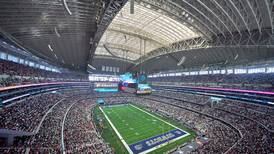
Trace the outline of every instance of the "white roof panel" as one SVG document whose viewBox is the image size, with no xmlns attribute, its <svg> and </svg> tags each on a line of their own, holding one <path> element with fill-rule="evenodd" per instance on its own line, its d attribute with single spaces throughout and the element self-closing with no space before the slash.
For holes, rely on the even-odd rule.
<svg viewBox="0 0 274 154">
<path fill-rule="evenodd" d="M 118 14 L 114 19 L 104 34 L 99 43 L 99 45 L 95 53 L 97 55 L 110 54 L 104 49 L 103 45 L 106 45 L 111 52 L 115 52 L 117 56 L 125 58 L 126 57 L 132 60 L 136 60 L 141 56 L 150 52 L 156 49 L 167 46 L 173 43 L 193 38 L 199 37 L 200 35 L 182 23 L 171 18 L 163 13 L 163 11 L 158 11 L 154 10 L 148 5 L 135 3 L 134 10 L 134 14 L 130 14 L 130 3 L 128 2 L 124 7 Z"/>
</svg>

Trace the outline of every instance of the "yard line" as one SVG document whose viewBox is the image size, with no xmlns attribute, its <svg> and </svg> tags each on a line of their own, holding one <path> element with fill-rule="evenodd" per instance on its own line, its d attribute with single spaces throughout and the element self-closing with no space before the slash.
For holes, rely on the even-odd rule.
<svg viewBox="0 0 274 154">
<path fill-rule="evenodd" d="M 157 116 L 154 115 L 149 113 L 149 112 L 143 110 L 131 104 L 129 104 L 133 107 L 153 117 L 173 127 L 182 131 L 186 133 L 185 135 L 184 133 L 184 135 L 169 141 L 164 143 L 152 148 L 142 152 L 139 154 L 146 154 L 162 147 L 167 145 L 168 144 L 172 143 L 189 135 L 190 135 L 189 133 L 172 124 L 169 123 L 162 119 L 157 117 Z"/>
<path fill-rule="evenodd" d="M 167 122 L 164 120 L 154 115 L 149 113 L 149 112 L 143 110 L 131 104 L 130 103 L 131 106 L 149 115 L 167 124 L 171 126 L 184 132 L 185 132 L 185 131 L 174 125 L 169 123 L 170 122 Z M 187 131 L 186 133 L 190 135 Z"/>
</svg>

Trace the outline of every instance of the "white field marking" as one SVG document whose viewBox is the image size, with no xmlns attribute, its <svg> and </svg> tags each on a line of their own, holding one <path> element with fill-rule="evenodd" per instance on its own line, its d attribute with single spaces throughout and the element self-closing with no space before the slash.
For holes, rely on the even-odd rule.
<svg viewBox="0 0 274 154">
<path fill-rule="evenodd" d="M 159 118 L 154 115 L 150 114 L 150 113 L 143 110 L 135 106 L 130 104 L 131 106 L 149 115 L 167 124 L 171 126 L 184 132 L 188 134 L 189 134 L 189 133 L 181 129 L 174 125 L 169 123 L 170 122 L 167 122 Z"/>
<path fill-rule="evenodd" d="M 184 135 L 174 139 L 166 142 L 164 143 L 149 149 L 138 154 L 146 154 L 150 152 L 165 146 L 176 141 L 185 137 L 189 135 L 190 134 L 186 132 L 186 134 L 184 134 Z"/>
<path fill-rule="evenodd" d="M 166 142 L 164 143 L 149 149 L 140 153 L 141 154 L 146 154 L 150 152 L 160 148 L 166 145 L 176 141 L 189 135 L 190 135 L 189 133 L 181 129 L 176 126 L 174 126 L 174 125 L 167 122 L 159 118 L 154 115 L 150 114 L 150 113 L 143 110 L 131 104 L 130 104 L 131 106 L 151 116 L 171 126 L 182 131 L 183 132 L 187 133 L 185 134 L 184 135 L 174 139 Z"/>
<path fill-rule="evenodd" d="M 130 154 L 134 154 L 133 153 L 130 148 L 121 135 L 115 127 L 111 121 L 102 109 L 103 108 L 99 107 L 102 112 L 111 126 L 119 138 L 126 148 L 127 150 Z"/>
</svg>

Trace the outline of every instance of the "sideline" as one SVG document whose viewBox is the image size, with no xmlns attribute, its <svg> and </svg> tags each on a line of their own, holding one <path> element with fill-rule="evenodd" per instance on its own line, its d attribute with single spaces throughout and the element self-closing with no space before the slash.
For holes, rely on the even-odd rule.
<svg viewBox="0 0 274 154">
<path fill-rule="evenodd" d="M 130 154 L 133 154 L 132 150 L 130 148 L 123 138 L 122 137 L 121 135 L 110 120 L 101 107 L 99 107 L 102 112 L 111 126 L 119 138 L 126 148 Z"/>
</svg>

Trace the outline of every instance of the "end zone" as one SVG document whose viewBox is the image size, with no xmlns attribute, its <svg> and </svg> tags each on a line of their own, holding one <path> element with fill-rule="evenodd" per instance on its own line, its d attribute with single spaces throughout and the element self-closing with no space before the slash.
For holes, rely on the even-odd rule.
<svg viewBox="0 0 274 154">
<path fill-rule="evenodd" d="M 143 154 L 153 151 L 168 144 L 176 141 L 188 135 L 187 133 L 179 129 L 175 129 L 175 130 L 170 131 L 166 133 L 152 137 L 148 139 L 129 145 L 130 148 L 133 153 L 136 154 L 138 153 Z"/>
</svg>

